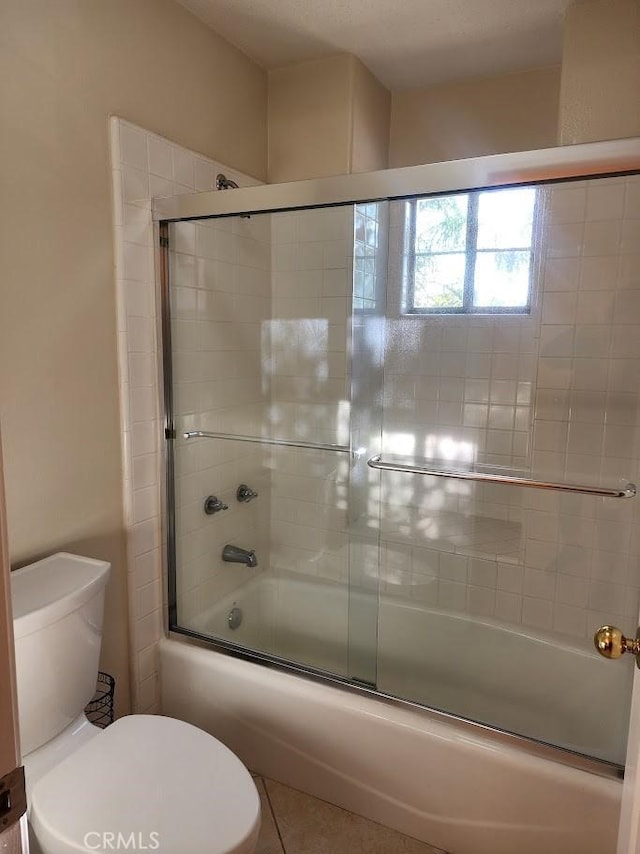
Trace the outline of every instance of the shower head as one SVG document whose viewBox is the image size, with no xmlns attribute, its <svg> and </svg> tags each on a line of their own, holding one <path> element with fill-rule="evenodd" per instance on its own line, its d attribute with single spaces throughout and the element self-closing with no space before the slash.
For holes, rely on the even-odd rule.
<svg viewBox="0 0 640 854">
<path fill-rule="evenodd" d="M 227 178 L 223 173 L 219 173 L 216 178 L 216 190 L 236 189 L 240 187 L 236 182 L 231 179 Z"/>
<path fill-rule="evenodd" d="M 233 180 L 228 178 L 222 173 L 218 173 L 216 180 L 216 190 L 238 189 L 239 185 Z M 250 219 L 252 215 L 248 214 L 240 214 L 240 219 Z"/>
</svg>

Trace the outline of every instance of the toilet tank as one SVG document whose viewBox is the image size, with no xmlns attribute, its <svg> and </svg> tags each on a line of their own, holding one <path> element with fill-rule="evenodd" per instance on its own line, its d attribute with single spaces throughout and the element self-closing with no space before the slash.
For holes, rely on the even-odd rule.
<svg viewBox="0 0 640 854">
<path fill-rule="evenodd" d="M 105 589 L 111 564 L 66 553 L 58 553 L 11 573 L 11 583 L 16 656 L 17 687 L 21 748 L 23 757 L 53 738 L 79 716 L 95 693 L 102 634 Z"/>
</svg>

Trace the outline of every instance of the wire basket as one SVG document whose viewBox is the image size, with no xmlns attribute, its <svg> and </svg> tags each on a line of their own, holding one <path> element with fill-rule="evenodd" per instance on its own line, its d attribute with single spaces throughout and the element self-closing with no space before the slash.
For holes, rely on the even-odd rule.
<svg viewBox="0 0 640 854">
<path fill-rule="evenodd" d="M 115 682 L 114 677 L 104 672 L 99 672 L 98 675 L 96 691 L 93 698 L 85 708 L 85 713 L 90 723 L 101 728 L 105 728 L 113 722 L 114 718 L 114 704 Z"/>
</svg>

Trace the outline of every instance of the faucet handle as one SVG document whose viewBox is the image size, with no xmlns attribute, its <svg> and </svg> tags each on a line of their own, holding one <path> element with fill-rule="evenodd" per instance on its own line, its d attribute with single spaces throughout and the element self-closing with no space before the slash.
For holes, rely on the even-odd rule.
<svg viewBox="0 0 640 854">
<path fill-rule="evenodd" d="M 223 503 L 218 497 L 211 495 L 205 499 L 204 506 L 204 511 L 207 515 L 211 515 L 220 511 L 227 510 L 229 505 Z"/>
<path fill-rule="evenodd" d="M 254 499 L 258 497 L 258 493 L 245 484 L 240 484 L 238 488 L 236 493 L 236 497 L 239 502 L 247 503 Z"/>
</svg>

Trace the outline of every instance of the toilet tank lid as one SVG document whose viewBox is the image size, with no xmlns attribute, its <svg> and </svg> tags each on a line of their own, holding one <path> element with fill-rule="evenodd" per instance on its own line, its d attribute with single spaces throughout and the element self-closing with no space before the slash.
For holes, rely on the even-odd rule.
<svg viewBox="0 0 640 854">
<path fill-rule="evenodd" d="M 111 563 L 61 552 L 11 572 L 11 585 L 14 629 L 15 637 L 19 638 L 39 630 L 72 612 L 94 596 L 100 588 L 106 585 Z"/>
</svg>

